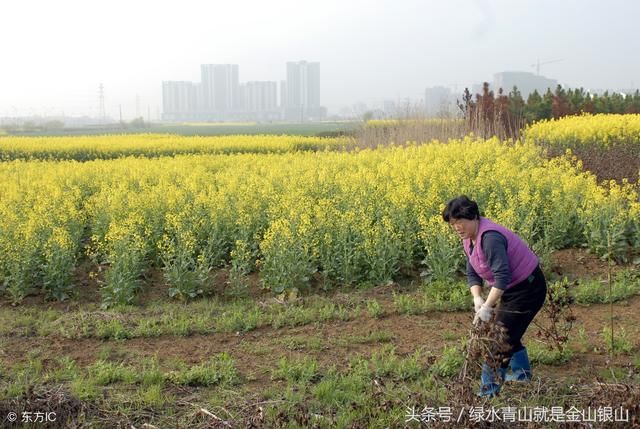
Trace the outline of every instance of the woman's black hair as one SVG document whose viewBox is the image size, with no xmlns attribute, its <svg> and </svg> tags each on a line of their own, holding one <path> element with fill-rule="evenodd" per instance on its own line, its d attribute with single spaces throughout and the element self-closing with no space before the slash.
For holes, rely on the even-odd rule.
<svg viewBox="0 0 640 429">
<path fill-rule="evenodd" d="M 481 218 L 477 203 L 466 196 L 462 195 L 449 201 L 444 209 L 442 214 L 444 221 L 448 223 L 452 219 L 464 219 L 473 220 Z"/>
</svg>

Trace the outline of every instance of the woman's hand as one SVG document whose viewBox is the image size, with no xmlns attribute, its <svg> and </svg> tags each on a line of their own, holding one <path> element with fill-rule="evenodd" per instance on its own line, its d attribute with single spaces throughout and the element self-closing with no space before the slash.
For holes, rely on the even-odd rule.
<svg viewBox="0 0 640 429">
<path fill-rule="evenodd" d="M 485 302 L 482 296 L 478 295 L 473 297 L 474 306 L 475 312 L 478 312 L 484 303 Z"/>
<path fill-rule="evenodd" d="M 475 324 L 478 320 L 482 320 L 483 322 L 487 322 L 491 319 L 493 312 L 493 308 L 485 303 L 480 308 L 476 313 L 475 317 L 474 318 L 474 322 Z"/>
</svg>

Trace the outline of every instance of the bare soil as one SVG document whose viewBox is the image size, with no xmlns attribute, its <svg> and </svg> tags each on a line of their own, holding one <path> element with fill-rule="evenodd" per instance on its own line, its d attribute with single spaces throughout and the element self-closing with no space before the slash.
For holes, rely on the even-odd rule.
<svg viewBox="0 0 640 429">
<path fill-rule="evenodd" d="M 116 351 L 114 359 L 133 365 L 139 358 L 157 356 L 162 367 L 176 359 L 193 364 L 202 363 L 218 353 L 226 352 L 230 354 L 241 374 L 250 375 L 248 384 L 259 389 L 262 384 L 271 384 L 270 373 L 281 357 L 292 358 L 306 356 L 314 357 L 324 368 L 334 364 L 339 368 L 346 368 L 350 358 L 359 355 L 367 356 L 381 344 L 362 344 L 349 341 L 355 337 L 363 337 L 382 330 L 392 334 L 391 343 L 399 355 L 408 355 L 419 349 L 427 356 L 436 356 L 445 345 L 452 342 L 442 338 L 465 338 L 473 320 L 470 312 L 435 312 L 424 315 L 404 315 L 393 313 L 379 320 L 363 315 L 353 321 L 339 321 L 295 327 L 283 327 L 276 329 L 265 327 L 244 333 L 215 333 L 185 337 L 165 336 L 150 338 L 136 338 L 118 341 L 94 339 L 69 339 L 57 336 L 41 337 L 3 337 L 0 357 L 6 365 L 11 366 L 26 359 L 28 352 L 38 351 L 50 361 L 65 356 L 72 358 L 82 367 L 93 364 L 106 346 Z M 598 346 L 599 351 L 588 350 L 577 354 L 570 365 L 538 368 L 543 375 L 586 376 L 584 369 L 586 365 L 596 370 L 606 370 L 609 365 L 629 363 L 629 356 L 621 356 L 610 361 L 601 338 L 603 327 L 608 324 L 611 316 L 611 306 L 604 304 L 584 306 L 574 305 L 573 311 L 576 318 L 573 342 L 577 341 L 577 329 L 582 327 L 587 337 Z M 613 319 L 617 328 L 624 327 L 637 352 L 640 345 L 640 295 L 626 302 L 613 304 Z M 316 350 L 302 346 L 292 350 L 284 345 L 287 339 L 304 340 L 317 337 L 322 345 Z M 537 341 L 534 332 L 538 329 L 532 324 L 523 341 Z M 384 299 L 380 291 L 374 290 L 371 294 Z M 387 304 L 392 301 L 388 295 Z"/>
<path fill-rule="evenodd" d="M 70 339 L 54 335 L 46 337 L 23 337 L 12 335 L 0 337 L 0 361 L 7 370 L 26 360 L 34 353 L 44 357 L 44 369 L 54 364 L 55 360 L 65 356 L 74 360 L 81 369 L 102 358 L 133 365 L 142 358 L 157 356 L 162 369 L 167 369 L 176 361 L 197 364 L 205 362 L 218 353 L 226 352 L 231 355 L 241 377 L 243 387 L 255 393 L 284 383 L 270 378 L 280 358 L 312 357 L 324 368 L 334 365 L 340 369 L 347 369 L 350 359 L 359 355 L 368 356 L 384 344 L 353 341 L 383 330 L 391 334 L 390 344 L 403 356 L 421 350 L 425 367 L 431 364 L 440 354 L 444 346 L 457 344 L 468 335 L 472 320 L 472 310 L 456 312 L 433 312 L 423 315 L 403 315 L 394 311 L 393 294 L 407 288 L 394 283 L 365 290 L 327 292 L 334 302 L 340 302 L 355 294 L 362 300 L 375 299 L 385 308 L 386 315 L 379 319 L 370 318 L 364 311 L 356 320 L 313 324 L 304 326 L 273 328 L 268 326 L 241 333 L 212 333 L 207 335 L 167 336 L 122 340 Z M 569 363 L 561 365 L 534 365 L 534 375 L 549 380 L 571 380 L 593 382 L 614 367 L 637 373 L 640 369 L 634 361 L 640 350 L 640 295 L 623 302 L 615 303 L 612 308 L 608 305 L 572 306 L 576 319 L 570 344 L 578 351 Z M 579 279 L 606 275 L 606 263 L 582 250 L 571 249 L 557 252 L 552 257 L 553 273 Z M 43 302 L 41 296 L 29 297 L 20 305 L 25 308 L 46 309 L 51 308 L 68 311 L 99 304 L 98 282 L 87 274 L 76 273 L 83 290 L 78 299 L 67 303 Z M 608 325 L 612 317 L 617 329 L 623 327 L 634 348 L 631 355 L 610 356 L 606 351 L 602 336 L 603 327 Z M 141 292 L 141 302 L 166 301 L 166 290 L 159 272 L 147 274 L 148 283 Z M 258 276 L 250 278 L 250 295 L 258 301 L 272 297 L 260 288 Z M 537 341 L 536 335 L 537 327 L 532 325 L 523 340 L 525 344 Z M 219 293 L 225 286 L 225 272 L 219 272 L 219 290 L 210 293 Z M 316 347 L 304 345 L 309 339 L 315 339 Z M 583 331 L 582 339 L 578 337 L 579 328 Z M 584 337 L 590 344 L 584 348 Z"/>
</svg>

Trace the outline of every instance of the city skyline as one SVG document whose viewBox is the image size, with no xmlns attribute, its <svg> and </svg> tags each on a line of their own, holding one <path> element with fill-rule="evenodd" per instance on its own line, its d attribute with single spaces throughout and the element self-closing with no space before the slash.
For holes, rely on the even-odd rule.
<svg viewBox="0 0 640 429">
<path fill-rule="evenodd" d="M 320 63 L 303 61 L 290 61 L 286 63 L 286 80 L 280 80 L 280 96 L 278 100 L 278 81 L 256 81 L 240 82 L 239 77 L 240 66 L 236 64 L 200 64 L 201 74 L 200 81 L 162 81 L 162 119 L 170 121 L 192 121 L 295 120 L 304 121 L 321 119 L 326 116 L 326 109 L 320 104 Z"/>
<path fill-rule="evenodd" d="M 378 98 L 365 101 L 361 100 L 354 100 L 349 104 L 345 104 L 332 111 L 323 106 L 323 117 L 347 118 L 357 118 L 370 111 L 375 114 L 381 114 L 385 117 L 392 117 L 415 113 L 437 114 L 446 111 L 456 111 L 456 101 L 460 99 L 464 89 L 468 88 L 473 95 L 481 93 L 482 83 L 488 81 L 491 90 L 497 93 L 497 88 L 502 88 L 507 95 L 514 85 L 496 86 L 496 76 L 505 74 L 524 75 L 533 75 L 533 73 L 521 71 L 495 72 L 492 78 L 466 85 L 454 84 L 429 86 L 413 97 Z M 254 117 L 250 115 L 240 119 L 251 121 L 297 120 L 297 116 L 282 117 L 279 101 L 283 98 L 282 91 L 285 80 L 279 81 L 247 81 L 238 86 L 239 97 L 246 103 L 269 103 L 278 110 L 278 114 Z M 17 112 L 6 109 L 4 113 L 0 112 L 0 118 L 5 121 L 15 118 L 66 119 L 74 123 L 83 124 L 98 123 L 102 121 L 100 113 L 100 84 L 96 90 L 95 105 L 78 114 L 68 114 L 62 109 L 56 109 L 46 106 L 40 109 L 34 108 Z M 123 105 L 112 105 L 110 110 L 106 108 L 105 117 L 109 122 L 126 121 L 141 118 L 146 121 L 163 121 L 163 89 L 160 89 L 160 105 L 145 104 L 139 95 L 134 96 L 135 101 L 129 105 L 130 114 L 121 115 Z M 557 84 L 566 89 L 581 88 L 592 94 L 600 94 L 618 92 L 627 95 L 634 94 L 638 87 L 593 88 L 575 87 L 561 84 L 557 80 L 539 76 L 542 81 L 554 82 L 548 88 L 553 90 Z M 161 86 L 178 83 L 193 86 L 192 90 L 196 91 L 201 82 L 181 81 L 162 81 Z M 272 85 L 271 95 L 264 95 L 264 88 L 258 89 L 260 85 Z M 434 110 L 434 106 L 442 107 L 443 101 L 449 102 L 449 109 Z M 199 118 L 206 121 L 224 121 L 232 118 Z M 547 87 L 543 89 L 538 88 L 538 92 L 545 92 Z M 184 88 L 173 89 L 177 91 L 184 91 Z M 529 91 L 524 91 L 524 97 L 526 101 L 526 96 Z M 438 99 L 434 102 L 429 100 L 434 97 Z M 520 90 L 522 85 L 517 85 Z"/>
<path fill-rule="evenodd" d="M 103 84 L 106 114 L 117 119 L 121 106 L 124 119 L 150 114 L 152 118 L 161 112 L 161 81 L 198 81 L 200 72 L 193 64 L 242 64 L 239 81 L 283 81 L 282 63 L 298 58 L 309 58 L 322 64 L 321 100 L 331 113 L 360 102 L 370 105 L 381 104 L 386 100 L 420 99 L 426 88 L 442 85 L 460 93 L 464 87 L 491 79 L 499 71 L 536 71 L 570 87 L 615 89 L 638 87 L 640 72 L 640 40 L 635 33 L 635 17 L 640 16 L 640 3 L 617 0 L 608 2 L 567 0 L 563 2 L 525 0 L 515 3 L 504 0 L 482 0 L 446 2 L 407 0 L 400 3 L 383 0 L 374 4 L 362 0 L 309 2 L 302 8 L 292 0 L 275 0 L 267 3 L 247 0 L 221 4 L 195 0 L 185 0 L 178 6 L 142 0 L 131 2 L 113 0 L 108 6 L 100 1 L 61 0 L 57 2 L 27 0 L 2 4 L 5 20 L 0 28 L 0 39 L 12 42 L 3 44 L 3 66 L 0 70 L 0 116 L 40 114 L 98 114 L 98 87 Z"/>
</svg>

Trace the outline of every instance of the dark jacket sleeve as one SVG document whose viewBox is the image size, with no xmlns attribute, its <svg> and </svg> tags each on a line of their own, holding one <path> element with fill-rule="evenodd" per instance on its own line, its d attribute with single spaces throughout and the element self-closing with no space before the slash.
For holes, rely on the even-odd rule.
<svg viewBox="0 0 640 429">
<path fill-rule="evenodd" d="M 466 273 L 468 285 L 470 287 L 476 285 L 483 286 L 483 282 L 482 278 L 478 275 L 472 266 L 469 262 L 469 261 L 467 257 L 466 268 Z"/>
<path fill-rule="evenodd" d="M 488 231 L 481 237 L 481 246 L 486 259 L 495 279 L 495 287 L 504 291 L 511 282 L 512 276 L 507 254 L 507 240 L 502 234 L 496 231 Z"/>
</svg>

